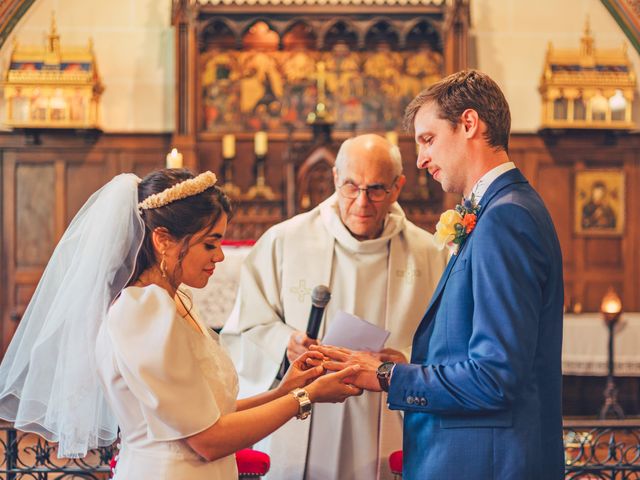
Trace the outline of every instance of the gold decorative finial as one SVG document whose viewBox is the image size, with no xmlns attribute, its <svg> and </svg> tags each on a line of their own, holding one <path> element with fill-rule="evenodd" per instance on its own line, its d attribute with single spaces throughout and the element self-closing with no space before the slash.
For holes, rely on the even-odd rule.
<svg viewBox="0 0 640 480">
<path fill-rule="evenodd" d="M 48 38 L 47 53 L 51 56 L 51 60 L 55 61 L 59 61 L 60 53 L 60 37 L 57 31 L 56 21 L 54 12 L 52 12 L 51 23 L 51 30 Z"/>
<path fill-rule="evenodd" d="M 583 56 L 588 57 L 593 57 L 594 53 L 594 40 L 591 34 L 589 17 L 587 16 L 585 24 L 584 34 L 581 40 L 581 52 Z"/>
<path fill-rule="evenodd" d="M 55 12 L 52 11 L 51 24 L 51 31 L 50 36 L 57 36 L 57 28 L 55 16 Z"/>
</svg>

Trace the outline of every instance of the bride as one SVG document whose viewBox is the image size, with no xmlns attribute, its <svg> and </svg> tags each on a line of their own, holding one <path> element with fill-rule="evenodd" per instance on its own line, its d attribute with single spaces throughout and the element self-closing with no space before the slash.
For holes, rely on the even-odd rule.
<svg viewBox="0 0 640 480">
<path fill-rule="evenodd" d="M 325 375 L 319 352 L 308 352 L 295 361 L 278 387 L 255 397 L 236 401 L 239 383 L 232 363 L 215 335 L 206 328 L 193 305 L 191 295 L 179 285 L 203 288 L 224 256 L 220 245 L 232 212 L 228 197 L 215 185 L 216 177 L 209 171 L 195 177 L 185 169 L 167 169 L 152 173 L 141 180 L 133 174 L 120 174 L 91 197 L 75 217 L 56 248 L 0 367 L 0 417 L 14 422 L 17 429 L 34 432 L 59 443 L 59 456 L 83 457 L 89 449 L 114 443 L 119 425 L 122 439 L 115 479 L 137 478 L 207 480 L 237 478 L 234 453 L 267 436 L 293 417 L 307 418 L 313 402 L 339 402 L 362 391 L 344 381 L 357 371 L 357 366 Z"/>
</svg>

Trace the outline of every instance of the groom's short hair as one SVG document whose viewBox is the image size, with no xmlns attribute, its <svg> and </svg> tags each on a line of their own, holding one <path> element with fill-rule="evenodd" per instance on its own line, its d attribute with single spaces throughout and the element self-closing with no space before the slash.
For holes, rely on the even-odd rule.
<svg viewBox="0 0 640 480">
<path fill-rule="evenodd" d="M 415 117 L 422 106 L 433 101 L 438 107 L 440 118 L 448 120 L 455 130 L 460 122 L 462 113 L 467 109 L 474 109 L 487 127 L 485 138 L 490 146 L 498 150 L 508 151 L 508 144 L 511 122 L 509 106 L 499 86 L 486 74 L 477 70 L 464 70 L 448 76 L 419 93 L 406 108 L 404 118 L 404 126 L 407 131 L 412 131 Z"/>
</svg>

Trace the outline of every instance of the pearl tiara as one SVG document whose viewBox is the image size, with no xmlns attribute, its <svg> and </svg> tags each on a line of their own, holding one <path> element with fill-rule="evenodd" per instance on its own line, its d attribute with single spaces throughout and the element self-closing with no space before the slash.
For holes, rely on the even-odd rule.
<svg viewBox="0 0 640 480">
<path fill-rule="evenodd" d="M 139 210 L 145 210 L 159 208 L 175 201 L 199 194 L 216 184 L 217 178 L 214 173 L 208 171 L 200 174 L 194 178 L 185 180 L 170 187 L 161 192 L 149 196 L 137 205 Z"/>
</svg>

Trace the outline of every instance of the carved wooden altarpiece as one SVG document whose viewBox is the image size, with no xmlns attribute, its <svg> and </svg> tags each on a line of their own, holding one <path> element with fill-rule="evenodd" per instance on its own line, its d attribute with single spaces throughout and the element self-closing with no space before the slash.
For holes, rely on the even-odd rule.
<svg viewBox="0 0 640 480">
<path fill-rule="evenodd" d="M 362 0 L 264 0 L 257 6 L 248 0 L 201 0 L 197 2 L 176 0 L 172 9 L 176 36 L 176 62 L 177 78 L 175 146 L 183 152 L 186 166 L 199 170 L 208 168 L 234 179 L 229 191 L 234 198 L 237 213 L 228 236 L 238 239 L 256 238 L 269 226 L 316 205 L 334 191 L 331 170 L 339 145 L 345 139 L 358 133 L 398 131 L 405 105 L 420 91 L 452 71 L 466 67 L 468 16 L 468 1 L 445 2 L 441 0 L 389 0 L 369 2 Z M 399 146 L 403 154 L 408 181 L 401 200 L 411 219 L 424 226 L 432 227 L 442 206 L 443 194 L 415 166 L 415 147 L 412 137 L 400 135 Z M 254 135 L 261 130 L 268 135 L 268 152 L 256 162 Z M 234 134 L 233 157 L 223 161 L 221 143 L 224 134 Z"/>
</svg>

